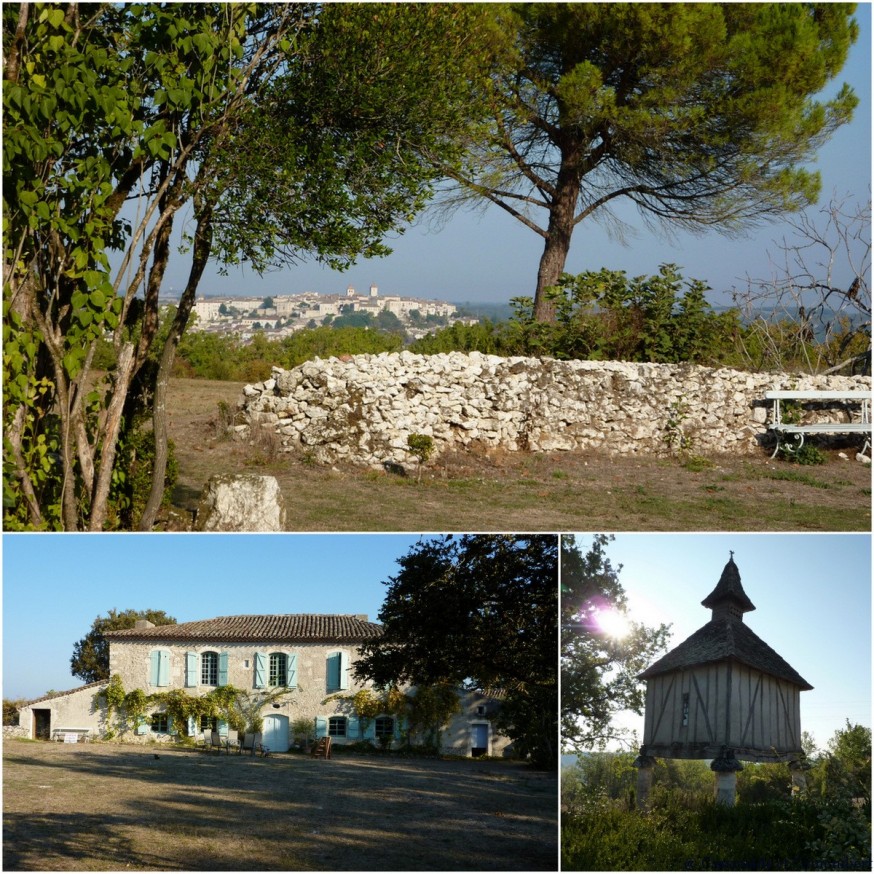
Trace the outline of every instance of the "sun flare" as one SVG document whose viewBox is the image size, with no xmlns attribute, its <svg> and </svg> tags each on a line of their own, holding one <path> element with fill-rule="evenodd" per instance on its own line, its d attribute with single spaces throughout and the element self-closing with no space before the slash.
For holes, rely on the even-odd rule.
<svg viewBox="0 0 874 874">
<path fill-rule="evenodd" d="M 629 621 L 624 615 L 614 610 L 599 610 L 595 616 L 595 620 L 602 631 L 609 636 L 618 639 L 625 637 L 631 630 Z"/>
</svg>

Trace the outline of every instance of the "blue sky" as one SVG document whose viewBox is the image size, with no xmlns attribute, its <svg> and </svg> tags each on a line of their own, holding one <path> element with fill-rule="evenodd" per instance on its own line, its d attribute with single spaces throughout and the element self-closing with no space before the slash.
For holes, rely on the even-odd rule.
<svg viewBox="0 0 874 874">
<path fill-rule="evenodd" d="M 50 689 L 61 691 L 78 687 L 83 682 L 71 675 L 69 665 L 75 643 L 87 634 L 95 618 L 113 609 L 160 609 L 182 622 L 225 615 L 271 613 L 325 613 L 366 614 L 375 622 L 386 592 L 383 583 L 398 572 L 396 561 L 421 539 L 416 535 L 92 535 L 3 535 L 3 698 L 35 698 Z"/>
<path fill-rule="evenodd" d="M 395 252 L 385 259 L 364 260 L 343 274 L 308 262 L 260 277 L 244 269 L 233 269 L 228 277 L 222 277 L 210 266 L 200 285 L 201 294 L 244 295 L 294 294 L 303 292 L 342 293 L 350 283 L 362 292 L 375 282 L 383 293 L 457 300 L 507 302 L 513 296 L 532 294 L 543 240 L 495 205 L 483 211 L 458 212 L 438 229 L 433 214 L 427 213 L 401 237 L 389 242 Z M 620 213 L 639 230 L 625 245 L 610 239 L 603 226 L 587 221 L 576 228 L 566 269 L 573 273 L 603 268 L 622 269 L 633 275 L 656 273 L 660 263 L 672 262 L 681 266 L 685 276 L 703 279 L 714 288 L 712 303 L 731 303 L 724 291 L 746 287 L 746 278 L 769 278 L 772 274 L 767 255 L 787 233 L 784 222 L 770 223 L 737 240 L 713 233 L 700 236 L 681 234 L 671 241 L 647 230 L 633 209 Z M 831 97 L 844 81 L 851 85 L 861 100 L 852 123 L 839 129 L 829 143 L 824 146 L 813 166 L 822 172 L 821 202 L 811 209 L 814 214 L 836 194 L 840 198 L 850 195 L 852 202 L 866 202 L 871 186 L 871 5 L 862 2 L 856 13 L 861 33 L 840 76 L 824 93 Z M 166 285 L 182 288 L 188 271 L 188 255 L 171 257 Z"/>
<path fill-rule="evenodd" d="M 757 610 L 745 614 L 743 621 L 806 679 L 815 689 L 801 693 L 801 723 L 822 749 L 845 719 L 871 727 L 871 539 L 869 535 L 771 534 L 729 534 L 618 534 L 605 551 L 614 566 L 622 564 L 619 579 L 629 597 L 630 618 L 649 625 L 672 624 L 671 650 L 708 621 L 711 613 L 699 603 L 715 588 L 732 549 L 744 588 Z M 626 712 L 620 722 L 643 735 L 643 718 Z M 578 534 L 576 543 L 584 553 L 591 547 L 592 534 Z"/>
</svg>

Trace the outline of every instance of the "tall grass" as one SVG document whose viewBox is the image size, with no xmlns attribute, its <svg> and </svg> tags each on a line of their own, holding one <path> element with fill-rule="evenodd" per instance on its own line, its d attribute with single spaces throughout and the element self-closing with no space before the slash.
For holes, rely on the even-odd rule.
<svg viewBox="0 0 874 874">
<path fill-rule="evenodd" d="M 692 806 L 685 800 L 666 793 L 654 798 L 652 808 L 647 814 L 630 809 L 630 804 L 597 797 L 581 797 L 562 816 L 562 871 L 613 870 L 617 871 L 730 870 L 870 870 L 870 810 L 845 803 L 811 798 L 739 804 L 731 809 L 698 799 Z"/>
</svg>

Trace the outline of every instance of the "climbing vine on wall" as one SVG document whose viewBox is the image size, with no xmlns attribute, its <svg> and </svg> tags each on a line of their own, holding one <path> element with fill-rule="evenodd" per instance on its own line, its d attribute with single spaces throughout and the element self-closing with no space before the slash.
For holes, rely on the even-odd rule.
<svg viewBox="0 0 874 874">
<path fill-rule="evenodd" d="M 247 731 L 256 732 L 263 730 L 263 718 L 260 712 L 265 706 L 276 703 L 292 692 L 288 688 L 282 687 L 254 695 L 231 685 L 218 687 L 203 695 L 191 695 L 182 688 L 150 694 L 138 688 L 125 692 L 121 677 L 114 673 L 105 689 L 97 693 L 97 697 L 107 708 L 107 739 L 114 737 L 117 731 L 121 733 L 135 729 L 145 720 L 148 709 L 154 705 L 161 706 L 172 721 L 175 733 L 184 738 L 189 737 L 188 727 L 190 719 L 198 726 L 202 718 L 217 718 L 227 723 L 230 729 L 243 733 Z"/>
</svg>

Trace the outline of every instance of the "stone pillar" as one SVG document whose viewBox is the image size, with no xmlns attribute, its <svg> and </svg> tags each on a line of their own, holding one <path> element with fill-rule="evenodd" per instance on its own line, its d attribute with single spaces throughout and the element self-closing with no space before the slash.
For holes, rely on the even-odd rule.
<svg viewBox="0 0 874 874">
<path fill-rule="evenodd" d="M 647 808 L 648 804 L 648 798 L 652 783 L 653 769 L 657 759 L 646 754 L 645 747 L 641 747 L 639 755 L 633 763 L 633 767 L 638 769 L 637 779 L 636 802 L 637 808 L 642 810 Z"/>
<path fill-rule="evenodd" d="M 736 797 L 736 773 L 742 769 L 740 762 L 735 759 L 733 750 L 723 746 L 719 757 L 713 760 L 710 766 L 716 776 L 716 803 L 731 807 L 735 805 Z"/>
</svg>

